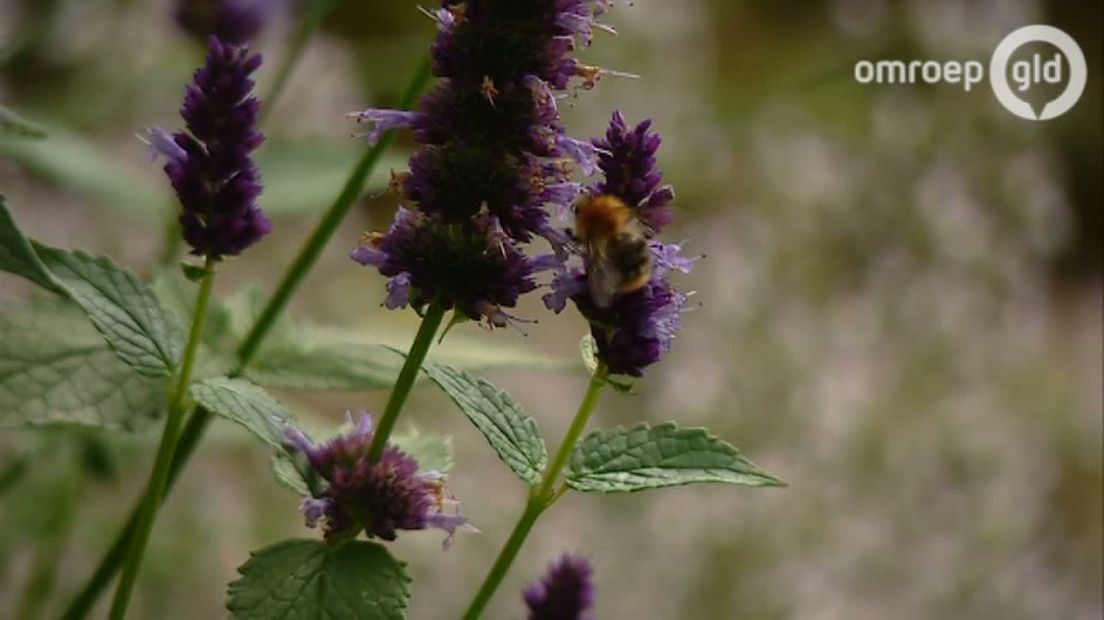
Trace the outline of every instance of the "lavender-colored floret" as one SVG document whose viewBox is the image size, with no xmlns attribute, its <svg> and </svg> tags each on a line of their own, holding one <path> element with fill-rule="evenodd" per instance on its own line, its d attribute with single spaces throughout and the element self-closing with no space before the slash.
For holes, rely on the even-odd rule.
<svg viewBox="0 0 1104 620">
<path fill-rule="evenodd" d="M 592 578 L 593 569 L 588 561 L 582 557 L 565 554 L 559 560 L 552 563 L 547 572 L 541 579 L 530 584 L 523 590 L 523 599 L 529 609 L 528 620 L 593 620 L 592 608 L 594 604 L 595 593 Z"/>
</svg>

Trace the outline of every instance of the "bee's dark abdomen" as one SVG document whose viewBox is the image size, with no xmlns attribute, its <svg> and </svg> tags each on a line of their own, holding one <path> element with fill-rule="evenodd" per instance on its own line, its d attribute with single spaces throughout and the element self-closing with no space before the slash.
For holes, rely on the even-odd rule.
<svg viewBox="0 0 1104 620">
<path fill-rule="evenodd" d="M 625 280 L 630 281 L 638 279 L 649 271 L 651 262 L 650 252 L 646 240 L 642 238 L 623 234 L 618 236 L 615 242 L 610 245 L 609 252 L 609 258 L 619 272 L 623 275 Z"/>
</svg>

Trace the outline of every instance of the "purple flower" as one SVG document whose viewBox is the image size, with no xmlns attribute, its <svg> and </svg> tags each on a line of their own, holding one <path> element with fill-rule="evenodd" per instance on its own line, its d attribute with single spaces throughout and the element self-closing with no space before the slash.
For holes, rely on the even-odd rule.
<svg viewBox="0 0 1104 620">
<path fill-rule="evenodd" d="M 179 0 L 175 13 L 176 22 L 186 31 L 201 41 L 206 41 L 208 37 L 214 35 L 225 44 L 240 45 L 252 41 L 260 31 L 273 8 L 274 0 Z"/>
<path fill-rule="evenodd" d="M 418 460 L 389 444 L 378 461 L 370 462 L 366 455 L 373 436 L 371 416 L 363 412 L 357 424 L 348 432 L 316 446 L 298 428 L 287 429 L 288 445 L 303 454 L 312 470 L 326 483 L 325 491 L 313 497 L 306 497 L 300 507 L 308 526 L 313 527 L 322 522 L 326 538 L 364 533 L 368 536 L 394 541 L 398 530 L 419 530 L 433 527 L 447 531 L 446 548 L 458 528 L 470 528 L 466 519 L 455 510 L 459 503 L 446 495 L 444 475 L 436 471 L 419 471 Z"/>
<path fill-rule="evenodd" d="M 598 166 L 604 174 L 604 181 L 590 188 L 593 194 L 611 194 L 620 198 L 628 205 L 637 209 L 638 215 L 656 233 L 669 224 L 673 217 L 668 207 L 674 196 L 673 188 L 669 185 L 660 186 L 661 174 L 656 168 L 656 153 L 661 142 L 660 135 L 650 131 L 651 121 L 645 120 L 630 129 L 620 111 L 615 111 L 605 136 L 592 141 L 598 152 Z"/>
<path fill-rule="evenodd" d="M 453 308 L 470 319 L 485 320 L 492 326 L 502 327 L 513 318 L 501 309 L 515 306 L 520 295 L 536 288 L 534 273 L 558 267 L 559 263 L 546 255 L 531 257 L 523 253 L 492 216 L 477 218 L 478 224 L 462 227 L 446 222 L 440 217 L 400 208 L 387 233 L 368 235 L 352 254 L 352 258 L 359 263 L 376 267 L 381 274 L 389 278 L 386 306 L 390 308 L 402 307 L 408 304 L 419 310 L 432 301 L 447 309 Z"/>
<path fill-rule="evenodd" d="M 658 361 L 671 348 L 690 294 L 679 292 L 666 279 L 672 271 L 689 273 L 698 258 L 682 255 L 683 243 L 668 244 L 653 238 L 648 240 L 652 270 L 648 282 L 640 288 L 619 294 L 608 304 L 599 304 L 591 297 L 586 270 L 589 260 L 583 247 L 572 246 L 581 255 L 580 266 L 559 267 L 551 283 L 551 291 L 542 297 L 547 308 L 559 313 L 570 299 L 590 324 L 591 333 L 597 343 L 597 355 L 611 374 L 642 376 L 644 368 Z M 670 222 L 671 215 L 667 205 L 673 197 L 673 190 L 668 186 L 659 187 L 660 174 L 655 167 L 655 154 L 660 142 L 659 135 L 649 132 L 650 124 L 647 120 L 629 131 L 622 116 L 615 112 L 604 140 L 595 140 L 594 144 L 600 149 L 599 165 L 604 173 L 604 180 L 587 189 L 594 195 L 611 194 L 637 209 L 638 216 L 648 224 L 653 232 Z"/>
<path fill-rule="evenodd" d="M 594 616 L 589 610 L 594 605 L 594 588 L 592 582 L 592 567 L 585 558 L 565 554 L 557 561 L 551 564 L 545 576 L 527 586 L 523 592 L 523 598 L 529 609 L 529 620 L 592 620 Z"/>
<path fill-rule="evenodd" d="M 515 2 L 504 0 L 443 1 L 439 10 L 422 10 L 438 24 L 438 33 L 431 51 L 433 72 L 441 80 L 422 98 L 416 112 L 370 109 L 351 115 L 373 125 L 364 135 L 373 141 L 390 129 L 409 127 L 421 148 L 410 158 L 410 172 L 395 185 L 414 210 L 480 236 L 479 221 L 485 214 L 494 218 L 505 234 L 517 242 L 529 243 L 535 235 L 547 238 L 562 256 L 565 234 L 551 224 L 548 208 L 565 211 L 576 198 L 580 187 L 571 182 L 566 161 L 575 160 L 587 175 L 595 172 L 600 151 L 592 143 L 567 137 L 556 102 L 576 75 L 590 81 L 594 68 L 580 66 L 571 55 L 579 45 L 588 45 L 594 28 L 609 29 L 596 21 L 595 3 L 588 0 L 536 0 L 519 9 Z"/>
<path fill-rule="evenodd" d="M 165 130 L 155 127 L 150 129 L 145 139 L 153 152 L 164 155 L 167 159 L 164 169 L 181 203 L 183 211 L 180 217 L 184 238 L 193 247 L 193 254 L 220 258 L 225 255 L 236 255 L 271 231 L 271 223 L 256 204 L 261 188 L 259 172 L 250 155 L 264 139 L 256 128 L 259 101 L 250 95 L 253 85 L 251 75 L 261 64 L 261 55 L 250 55 L 245 48 L 223 44 L 212 35 L 205 66 L 195 72 L 193 83 L 187 86 L 181 113 L 188 130 L 169 135 Z"/>
</svg>

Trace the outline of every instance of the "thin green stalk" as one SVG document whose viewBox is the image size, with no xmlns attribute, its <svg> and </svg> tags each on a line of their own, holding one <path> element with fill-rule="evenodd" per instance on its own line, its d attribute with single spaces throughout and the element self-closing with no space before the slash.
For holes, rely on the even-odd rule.
<svg viewBox="0 0 1104 620">
<path fill-rule="evenodd" d="M 391 393 L 383 414 L 376 425 L 367 456 L 369 461 L 374 461 L 380 458 L 404 404 L 415 381 L 422 364 L 433 342 L 443 319 L 445 310 L 435 303 L 430 303 L 423 317 L 421 325 L 410 348 Z"/>
<path fill-rule="evenodd" d="M 543 477 L 540 487 L 530 494 L 526 507 L 464 615 L 464 620 L 478 620 L 512 565 L 529 533 L 542 513 L 562 495 L 562 489 L 556 489 L 556 483 L 574 448 L 586 426 L 606 383 L 607 369 L 604 363 L 600 363 L 593 375 L 575 416 Z"/>
<path fill-rule="evenodd" d="M 208 256 L 205 263 L 191 328 L 169 407 L 167 418 L 153 469 L 132 541 L 129 546 L 123 571 L 110 611 L 110 619 L 120 620 L 124 617 L 162 497 L 168 482 L 174 450 L 186 410 L 186 398 L 200 341 L 215 274 L 216 260 Z"/>
<path fill-rule="evenodd" d="M 322 250 L 356 200 L 383 153 L 394 140 L 393 132 L 387 132 L 358 162 L 339 196 L 322 218 L 306 242 L 237 351 L 238 365 L 229 375 L 233 377 L 241 374 L 250 362 L 293 294 L 314 265 Z M 143 501 L 132 512 L 126 524 L 89 580 L 63 615 L 63 620 L 78 620 L 86 617 L 123 562 L 129 544 L 137 529 Z M 214 415 L 198 406 L 181 432 L 173 457 L 166 492 L 171 488 L 198 445 Z M 422 61 L 399 101 L 399 108 L 410 109 L 431 78 L 429 60 Z"/>
<path fill-rule="evenodd" d="M 288 46 L 288 51 L 276 72 L 273 83 L 264 98 L 260 114 L 260 123 L 264 124 L 274 108 L 277 100 L 284 90 L 291 75 L 315 30 L 319 27 L 324 19 L 337 4 L 337 0 L 318 0 L 308 3 L 304 9 L 305 13 L 299 27 L 293 36 Z"/>
</svg>

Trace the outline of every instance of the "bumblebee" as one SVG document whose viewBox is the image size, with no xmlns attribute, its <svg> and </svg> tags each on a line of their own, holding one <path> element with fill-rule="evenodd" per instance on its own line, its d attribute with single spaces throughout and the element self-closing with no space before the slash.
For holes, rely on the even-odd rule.
<svg viewBox="0 0 1104 620">
<path fill-rule="evenodd" d="M 587 283 L 592 300 L 599 308 L 608 308 L 616 296 L 643 288 L 648 282 L 651 274 L 652 258 L 648 244 L 649 230 L 636 216 L 633 210 L 617 197 L 606 194 L 597 196 L 585 196 L 575 206 L 575 228 L 572 235 L 585 246 L 587 253 Z"/>
</svg>

